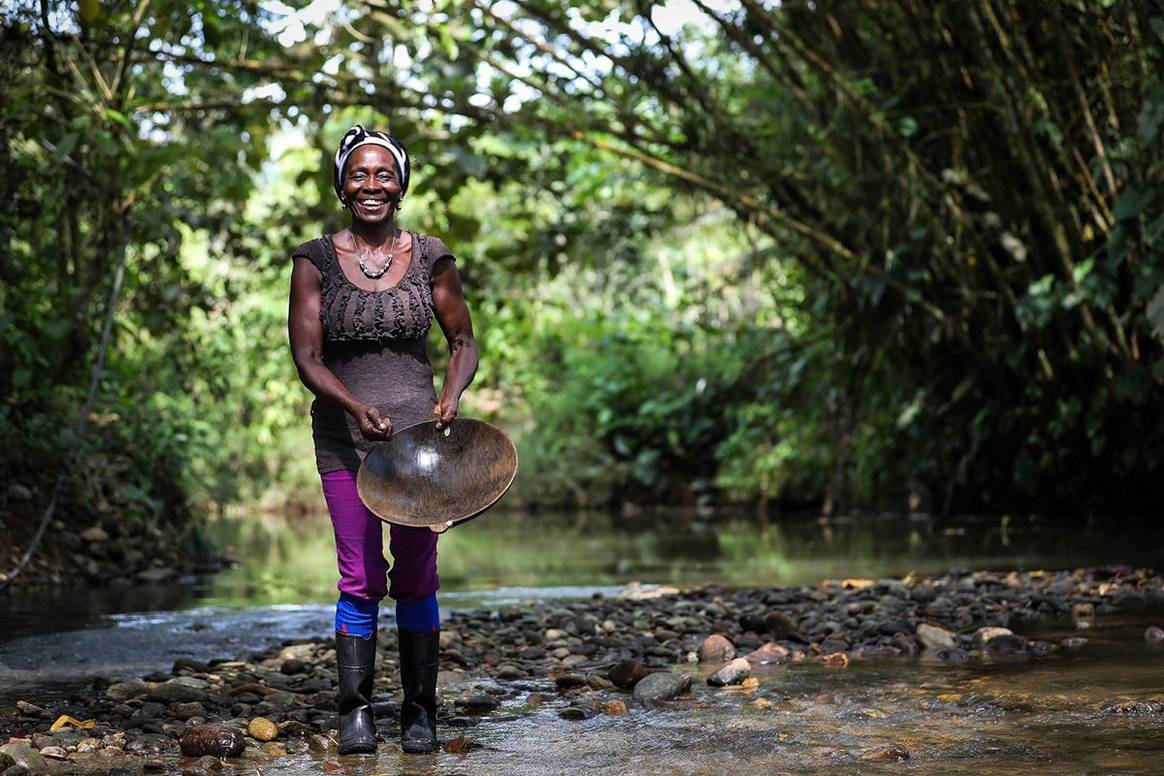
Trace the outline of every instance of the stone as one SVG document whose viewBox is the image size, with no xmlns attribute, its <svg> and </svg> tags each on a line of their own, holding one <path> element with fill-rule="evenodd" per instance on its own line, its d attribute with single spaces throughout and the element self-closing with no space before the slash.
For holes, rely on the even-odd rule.
<svg viewBox="0 0 1164 776">
<path fill-rule="evenodd" d="M 458 631 L 448 628 L 443 628 L 439 634 L 439 645 L 441 649 L 446 649 L 460 642 L 461 637 Z"/>
<path fill-rule="evenodd" d="M 27 767 L 21 764 L 13 764 L 2 772 L 2 776 L 30 776 L 31 773 Z"/>
<path fill-rule="evenodd" d="M 61 760 L 68 759 L 68 754 L 65 749 L 59 746 L 47 746 L 39 750 L 39 753 L 46 758 Z"/>
<path fill-rule="evenodd" d="M 147 757 L 142 764 L 143 770 L 160 772 L 166 770 L 166 765 L 165 760 L 160 757 Z"/>
<path fill-rule="evenodd" d="M 187 670 L 196 673 L 205 674 L 210 672 L 210 668 L 208 664 L 188 657 L 180 657 L 175 660 L 171 670 L 171 674 L 178 675 L 182 670 Z"/>
<path fill-rule="evenodd" d="M 491 711 L 497 708 L 501 704 L 498 700 L 492 696 L 482 693 L 474 693 L 470 692 L 458 697 L 455 701 L 455 705 L 459 708 L 468 711 L 483 713 Z"/>
<path fill-rule="evenodd" d="M 989 657 L 994 658 L 1025 654 L 1030 651 L 1028 643 L 1025 638 L 1012 634 L 995 636 L 983 645 L 983 651 Z"/>
<path fill-rule="evenodd" d="M 782 640 L 789 639 L 802 640 L 802 637 L 793 621 L 784 613 L 777 611 L 766 614 L 763 620 L 764 631 L 776 640 Z"/>
<path fill-rule="evenodd" d="M 603 704 L 603 713 L 610 716 L 622 716 L 628 714 L 628 709 L 624 701 L 618 700 L 611 700 L 613 701 L 608 701 Z"/>
<path fill-rule="evenodd" d="M 1147 643 L 1155 645 L 1164 644 L 1164 628 L 1157 626 L 1150 626 L 1145 630 L 1144 639 Z"/>
<path fill-rule="evenodd" d="M 974 635 L 974 640 L 977 645 L 981 647 L 993 638 L 1000 636 L 1005 636 L 1014 635 L 1010 629 L 1002 627 L 982 627 L 977 630 Z"/>
<path fill-rule="evenodd" d="M 901 762 L 910 759 L 910 754 L 908 750 L 903 747 L 895 746 L 887 746 L 869 752 L 861 756 L 861 760 L 871 762 Z"/>
<path fill-rule="evenodd" d="M 709 676 L 706 681 L 710 686 L 722 687 L 741 683 L 751 672 L 751 665 L 746 658 L 738 658 L 731 661 Z"/>
<path fill-rule="evenodd" d="M 774 642 L 768 642 L 745 655 L 744 659 L 753 665 L 783 664 L 792 661 L 791 652 L 788 648 Z"/>
<path fill-rule="evenodd" d="M 917 626 L 916 633 L 918 640 L 928 649 L 938 650 L 951 649 L 957 646 L 957 640 L 954 633 L 938 626 L 922 623 Z"/>
<path fill-rule="evenodd" d="M 208 700 L 208 693 L 204 688 L 208 683 L 188 677 L 179 677 L 159 684 L 148 692 L 146 699 L 165 704 L 175 703 L 202 702 Z M 201 687 L 193 682 L 201 682 Z"/>
<path fill-rule="evenodd" d="M 6 755 L 14 762 L 9 768 L 21 766 L 34 773 L 42 772 L 48 770 L 48 763 L 42 755 L 28 744 L 18 743 L 8 743 L 0 747 L 0 755 Z"/>
<path fill-rule="evenodd" d="M 166 567 L 160 567 L 143 570 L 139 572 L 135 575 L 137 580 L 146 584 L 159 584 L 171 578 L 175 573 L 173 569 Z"/>
<path fill-rule="evenodd" d="M 519 679 L 525 676 L 525 672 L 516 666 L 509 664 L 503 664 L 497 668 L 496 674 L 497 678 L 506 681 L 511 681 Z"/>
<path fill-rule="evenodd" d="M 253 738 L 261 742 L 267 742 L 272 741 L 278 737 L 279 731 L 275 724 L 270 720 L 261 716 L 253 718 L 249 723 L 247 730 L 249 735 Z"/>
<path fill-rule="evenodd" d="M 281 673 L 285 675 L 295 675 L 307 673 L 310 667 L 308 663 L 299 659 L 291 658 L 283 661 L 280 668 Z"/>
<path fill-rule="evenodd" d="M 560 690 L 564 690 L 576 687 L 587 685 L 587 678 L 581 675 L 568 673 L 559 675 L 555 679 L 555 683 Z"/>
<path fill-rule="evenodd" d="M 5 752 L 0 751 L 0 772 L 2 772 L 9 767 L 15 764 L 15 760 L 10 755 Z"/>
<path fill-rule="evenodd" d="M 631 689 L 643 678 L 647 675 L 646 669 L 640 661 L 632 659 L 624 659 L 614 666 L 608 673 L 608 677 L 615 686 L 625 690 Z"/>
<path fill-rule="evenodd" d="M 310 751 L 318 753 L 331 753 L 336 751 L 338 747 L 335 740 L 328 736 L 319 734 L 315 734 L 308 737 L 308 747 Z"/>
<path fill-rule="evenodd" d="M 639 700 L 667 700 L 673 698 L 689 689 L 691 684 L 691 677 L 666 671 L 647 674 L 634 684 L 633 697 Z"/>
<path fill-rule="evenodd" d="M 110 539 L 109 534 L 100 526 L 96 525 L 83 530 L 79 534 L 80 538 L 84 541 L 91 544 L 96 543 L 106 542 Z"/>
<path fill-rule="evenodd" d="M 1060 645 L 1064 648 L 1074 650 L 1084 647 L 1089 642 L 1088 638 L 1080 636 L 1076 636 L 1072 637 L 1068 637 L 1061 640 Z"/>
<path fill-rule="evenodd" d="M 205 724 L 194 726 L 186 730 L 179 740 L 180 749 L 185 756 L 194 757 L 212 756 L 216 758 L 235 757 L 241 755 L 246 746 L 246 739 L 238 730 L 218 724 Z"/>
<path fill-rule="evenodd" d="M 700 662 L 723 663 L 735 657 L 736 649 L 730 640 L 720 634 L 711 634 L 702 642 L 697 651 L 697 655 Z"/>
</svg>

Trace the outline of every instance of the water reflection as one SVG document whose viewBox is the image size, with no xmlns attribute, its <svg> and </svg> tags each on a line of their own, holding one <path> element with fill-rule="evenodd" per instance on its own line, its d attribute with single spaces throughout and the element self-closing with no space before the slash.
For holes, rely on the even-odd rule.
<svg viewBox="0 0 1164 776">
<path fill-rule="evenodd" d="M 1162 559 L 1164 527 L 1149 523 L 1077 523 L 1032 519 L 964 518 L 950 521 L 864 518 L 854 519 L 763 521 L 740 516 L 706 519 L 688 511 L 626 518 L 605 514 L 519 513 L 499 511 L 450 531 L 440 539 L 440 567 L 443 591 L 483 591 L 505 586 L 618 586 L 632 580 L 680 586 L 713 582 L 732 587 L 818 583 L 825 578 L 943 573 L 958 569 L 1035 569 L 1116 563 L 1151 564 Z M 215 524 L 213 533 L 221 544 L 234 546 L 243 563 L 237 570 L 216 576 L 208 592 L 210 602 L 241 604 L 325 602 L 335 597 L 334 551 L 329 521 L 322 514 L 292 521 L 266 517 L 238 518 Z"/>
</svg>

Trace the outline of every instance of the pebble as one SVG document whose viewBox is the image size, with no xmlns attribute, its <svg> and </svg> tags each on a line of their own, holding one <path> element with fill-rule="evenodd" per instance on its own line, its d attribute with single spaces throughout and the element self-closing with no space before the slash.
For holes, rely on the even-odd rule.
<svg viewBox="0 0 1164 776">
<path fill-rule="evenodd" d="M 267 742 L 272 741 L 278 737 L 279 731 L 275 724 L 270 720 L 261 716 L 253 718 L 249 723 L 247 728 L 249 736 L 261 742 Z"/>
<path fill-rule="evenodd" d="M 736 648 L 729 639 L 720 634 L 711 634 L 702 642 L 697 651 L 697 656 L 700 662 L 723 663 L 734 658 L 736 653 Z"/>
<path fill-rule="evenodd" d="M 1144 639 L 1147 643 L 1155 645 L 1164 643 L 1164 628 L 1156 626 L 1149 626 L 1144 633 Z"/>
<path fill-rule="evenodd" d="M 791 650 L 784 646 L 773 642 L 768 642 L 743 657 L 753 665 L 780 664 L 791 662 L 792 658 Z"/>
<path fill-rule="evenodd" d="M 956 647 L 957 641 L 954 633 L 941 627 L 926 623 L 917 625 L 916 634 L 918 639 L 927 649 L 940 650 Z"/>
<path fill-rule="evenodd" d="M 910 754 L 908 750 L 903 747 L 893 746 L 888 746 L 867 753 L 861 756 L 860 760 L 871 762 L 900 762 L 910 759 Z"/>
<path fill-rule="evenodd" d="M 998 636 L 1009 636 L 1014 635 L 1010 629 L 1002 627 L 990 626 L 979 628 L 974 635 L 974 640 L 977 645 L 981 646 Z"/>
<path fill-rule="evenodd" d="M 608 701 L 603 704 L 603 713 L 612 716 L 622 716 L 628 714 L 628 709 L 625 702 L 618 700 L 611 700 L 613 701 Z"/>
<path fill-rule="evenodd" d="M 105 691 L 105 695 L 109 700 L 118 701 L 123 701 L 144 696 L 150 689 L 147 683 L 139 679 L 132 679 L 132 680 L 111 684 Z"/>
<path fill-rule="evenodd" d="M 9 756 L 14 765 L 8 767 L 22 766 L 33 772 L 47 771 L 48 765 L 43 756 L 29 745 L 21 743 L 8 743 L 0 747 L 0 754 Z"/>
<path fill-rule="evenodd" d="M 744 658 L 738 658 L 731 661 L 712 674 L 707 679 L 707 683 L 712 686 L 721 687 L 738 684 L 751 674 L 751 664 Z"/>
<path fill-rule="evenodd" d="M 648 674 L 641 661 L 630 659 L 623 659 L 608 672 L 608 679 L 616 686 L 623 689 L 631 689 Z"/>
<path fill-rule="evenodd" d="M 633 698 L 640 700 L 666 700 L 676 697 L 689 689 L 691 684 L 691 677 L 666 671 L 647 674 L 634 685 Z"/>
<path fill-rule="evenodd" d="M 179 744 L 182 754 L 192 757 L 212 756 L 217 758 L 234 757 L 241 755 L 246 745 L 245 737 L 237 730 L 223 725 L 213 724 L 204 724 L 191 727 L 180 737 Z"/>
</svg>

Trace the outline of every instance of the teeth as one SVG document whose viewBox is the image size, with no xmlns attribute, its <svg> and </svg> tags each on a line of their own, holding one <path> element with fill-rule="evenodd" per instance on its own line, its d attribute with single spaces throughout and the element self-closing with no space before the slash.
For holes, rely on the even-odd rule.
<svg viewBox="0 0 1164 776">
<path fill-rule="evenodd" d="M 361 203 L 362 205 L 372 207 L 377 206 L 384 203 L 383 201 L 377 200 L 362 200 Z"/>
</svg>

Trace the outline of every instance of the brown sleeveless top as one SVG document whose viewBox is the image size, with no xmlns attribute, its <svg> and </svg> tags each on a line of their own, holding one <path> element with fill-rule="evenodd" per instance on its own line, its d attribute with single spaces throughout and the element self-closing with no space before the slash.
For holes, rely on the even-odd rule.
<svg viewBox="0 0 1164 776">
<path fill-rule="evenodd" d="M 394 287 L 381 291 L 368 291 L 355 286 L 342 271 L 331 237 L 325 235 L 300 245 L 291 255 L 309 258 L 322 273 L 320 317 L 324 333 L 323 362 L 358 400 L 374 405 L 398 429 L 430 417 L 436 400 L 432 369 L 426 354 L 425 339 L 434 318 L 431 270 L 437 259 L 453 256 L 441 239 L 425 235 L 414 235 L 412 254 L 407 272 Z M 363 438 L 355 420 L 338 406 L 317 397 L 310 408 L 318 471 L 355 470 L 374 443 Z"/>
</svg>

